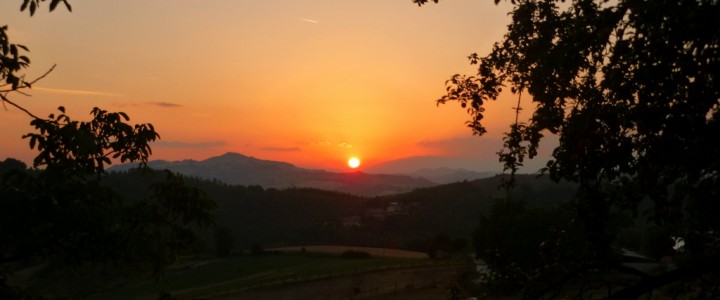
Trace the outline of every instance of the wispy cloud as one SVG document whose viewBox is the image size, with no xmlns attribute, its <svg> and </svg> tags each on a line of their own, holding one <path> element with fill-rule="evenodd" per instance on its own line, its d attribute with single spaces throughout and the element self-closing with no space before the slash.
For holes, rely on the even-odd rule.
<svg viewBox="0 0 720 300">
<path fill-rule="evenodd" d="M 284 152 L 295 152 L 300 151 L 302 150 L 298 147 L 264 147 L 259 149 L 265 151 Z"/>
<path fill-rule="evenodd" d="M 339 143 L 327 141 L 323 141 L 319 142 L 313 142 L 308 145 L 315 146 L 328 147 L 333 146 L 343 148 L 351 148 L 354 146 L 353 145 L 346 142 L 339 142 Z"/>
<path fill-rule="evenodd" d="M 432 150 L 437 153 L 447 155 L 476 156 L 494 156 L 497 151 L 501 150 L 502 146 L 502 140 L 484 137 L 480 138 L 476 136 L 468 136 L 466 137 L 458 137 L 440 140 L 426 140 L 418 142 L 417 145 L 424 148 Z"/>
<path fill-rule="evenodd" d="M 301 21 L 312 23 L 316 23 L 315 24 L 319 23 L 319 21 L 311 19 L 303 18 L 299 18 L 300 22 Z"/>
<path fill-rule="evenodd" d="M 116 103 L 111 103 L 112 106 L 119 107 L 133 107 L 148 106 L 148 105 L 152 106 L 156 106 L 166 108 L 176 108 L 183 107 L 183 105 L 175 103 L 169 102 L 146 102 L 142 103 L 130 102 L 125 102 L 121 103 L 115 102 Z"/>
<path fill-rule="evenodd" d="M 153 145 L 159 147 L 169 148 L 192 149 L 212 148 L 217 147 L 226 146 L 227 144 L 223 141 L 215 141 L 195 142 L 173 141 L 165 141 L 161 140 L 154 143 Z"/>
<path fill-rule="evenodd" d="M 123 108 L 124 107 L 139 107 L 140 105 L 140 104 L 132 102 L 128 102 L 122 103 L 114 102 L 110 104 L 110 106 Z"/>
<path fill-rule="evenodd" d="M 76 95 L 93 96 L 116 97 L 121 97 L 121 94 L 109 93 L 96 91 L 84 90 L 62 89 L 48 88 L 35 86 L 31 89 L 37 91 L 51 93 Z"/>
<path fill-rule="evenodd" d="M 146 104 L 162 107 L 171 108 L 183 107 L 182 106 L 182 105 L 176 103 L 166 102 L 150 102 Z"/>
</svg>

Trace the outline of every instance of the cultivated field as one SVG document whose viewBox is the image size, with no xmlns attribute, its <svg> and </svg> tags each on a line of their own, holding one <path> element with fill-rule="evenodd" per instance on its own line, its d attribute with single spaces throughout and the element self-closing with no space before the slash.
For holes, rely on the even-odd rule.
<svg viewBox="0 0 720 300">
<path fill-rule="evenodd" d="M 247 291 L 274 290 L 279 287 L 300 283 L 317 282 L 333 278 L 352 278 L 361 274 L 372 272 L 439 266 L 437 262 L 429 259 L 413 258 L 406 257 L 418 257 L 417 253 L 376 249 L 370 251 L 379 251 L 377 257 L 362 259 L 348 259 L 324 253 L 343 253 L 329 250 L 341 248 L 328 247 L 316 252 L 307 247 L 305 253 L 272 253 L 265 255 L 245 255 L 222 259 L 190 261 L 172 268 L 159 280 L 152 278 L 136 279 L 121 285 L 112 291 L 91 295 L 89 299 L 156 299 L 161 292 L 167 292 L 180 299 L 207 298 L 213 296 L 230 295 Z M 354 246 L 353 251 L 366 251 Z"/>
<path fill-rule="evenodd" d="M 367 299 L 413 299 L 418 300 L 429 299 L 447 299 L 450 294 L 449 289 L 464 270 L 462 264 L 438 264 L 420 267 L 368 272 L 331 278 L 275 286 L 268 288 L 235 292 L 208 298 L 214 300 L 231 300 L 235 299 L 252 300 L 324 300 Z"/>
</svg>

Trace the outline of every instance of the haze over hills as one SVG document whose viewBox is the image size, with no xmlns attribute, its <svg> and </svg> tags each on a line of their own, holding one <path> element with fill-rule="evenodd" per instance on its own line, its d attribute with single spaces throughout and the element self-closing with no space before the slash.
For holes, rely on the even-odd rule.
<svg viewBox="0 0 720 300">
<path fill-rule="evenodd" d="M 259 159 L 237 153 L 230 152 L 219 156 L 200 161 L 193 160 L 173 161 L 158 160 L 149 162 L 148 167 L 161 170 L 166 169 L 186 175 L 211 180 L 215 179 L 229 184 L 244 185 L 257 185 L 267 188 L 309 187 L 342 192 L 366 196 L 373 196 L 406 192 L 417 188 L 430 186 L 437 184 L 427 179 L 405 175 L 377 174 L 369 174 L 361 172 L 350 172 L 342 173 L 300 168 L 289 163 Z M 126 164 L 112 167 L 109 171 L 125 171 L 135 166 Z"/>
<path fill-rule="evenodd" d="M 425 178 L 437 184 L 444 184 L 462 181 L 482 179 L 494 176 L 499 174 L 499 172 L 481 172 L 469 170 L 462 168 L 450 168 L 443 167 L 439 168 L 422 168 L 410 173 L 401 173 L 415 177 L 420 177 Z"/>
<path fill-rule="evenodd" d="M 463 157 L 429 156 L 414 156 L 385 162 L 368 167 L 364 170 L 370 173 L 393 174 L 400 174 L 425 178 L 437 184 L 441 184 L 450 183 L 467 180 L 472 180 L 488 178 L 503 172 L 493 170 L 498 167 L 480 162 L 477 158 Z"/>
<path fill-rule="evenodd" d="M 444 168 L 451 169 L 464 169 L 478 172 L 482 170 L 494 171 L 498 166 L 483 165 L 479 160 L 466 157 L 428 156 L 412 156 L 388 161 L 365 168 L 368 173 L 410 174 L 422 169 L 440 169 Z M 478 164 L 472 164 L 473 160 Z M 495 173 L 501 173 L 499 171 Z"/>
</svg>

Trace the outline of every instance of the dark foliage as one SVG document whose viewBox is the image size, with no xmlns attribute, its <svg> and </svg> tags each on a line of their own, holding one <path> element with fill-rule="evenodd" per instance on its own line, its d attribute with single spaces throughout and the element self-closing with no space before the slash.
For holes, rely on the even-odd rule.
<svg viewBox="0 0 720 300">
<path fill-rule="evenodd" d="M 42 2 L 47 2 L 47 0 L 22 0 L 23 2 L 21 6 L 21 11 L 29 10 L 30 15 L 34 15 L 35 11 L 39 8 Z M 67 0 L 50 0 L 49 11 L 54 11 L 58 4 L 63 3 L 68 11 L 72 11 L 72 7 Z"/>
<path fill-rule="evenodd" d="M 590 250 L 581 228 L 573 218 L 571 212 L 565 205 L 541 208 L 526 208 L 525 203 L 508 199 L 498 199 L 493 207 L 491 212 L 481 218 L 480 224 L 474 235 L 473 242 L 477 257 L 482 259 L 489 269 L 482 277 L 487 286 L 485 292 L 490 294 L 497 293 L 501 294 L 521 290 L 532 292 L 543 289 L 545 285 L 570 271 L 569 266 L 580 266 L 585 264 L 584 259 Z"/>
<path fill-rule="evenodd" d="M 26 170 L 12 160 L 4 161 L 2 169 L 12 169 L 2 174 L 0 184 L 0 245 L 0 267 L 4 275 L 9 274 L 26 266 L 51 262 L 55 265 L 74 266 L 94 264 L 134 271 L 152 270 L 157 272 L 176 261 L 180 255 L 188 255 L 199 241 L 192 228 L 213 224 L 209 212 L 216 205 L 198 189 L 186 186 L 182 178 L 168 172 L 163 180 L 151 185 L 145 199 L 134 198 L 129 201 L 103 183 L 102 165 L 87 163 L 97 161 L 91 157 L 86 161 L 68 151 L 59 151 L 54 143 L 44 141 L 56 139 L 53 135 L 63 131 L 64 124 L 57 124 L 38 136 L 38 148 L 42 149 L 35 164 L 45 163 L 45 170 Z M 80 153 L 94 153 L 96 146 L 90 138 L 91 143 L 79 145 L 73 140 L 56 146 L 66 148 L 76 147 Z M 139 159 L 146 160 L 147 155 L 141 155 Z"/>
<path fill-rule="evenodd" d="M 27 170 L 23 163 L 9 159 L 0 164 L 0 267 L 0 299 L 35 298 L 31 291 L 24 291 L 8 282 L 15 272 L 30 267 L 65 268 L 78 268 L 88 265 L 113 267 L 129 271 L 159 271 L 177 261 L 179 257 L 195 251 L 199 242 L 193 229 L 213 224 L 210 212 L 216 205 L 197 188 L 185 185 L 183 178 L 167 171 L 163 180 L 149 186 L 147 197 L 126 199 L 103 183 L 105 167 L 113 161 L 146 163 L 151 153 L 150 143 L 160 138 L 151 124 L 128 125 L 129 117 L 123 112 L 109 112 L 95 107 L 91 112 L 92 120 L 85 122 L 73 121 L 65 112 L 65 107 L 59 107 L 59 114 L 40 118 L 10 99 L 9 95 L 28 95 L 21 89 L 31 89 L 33 83 L 43 78 L 48 73 L 33 81 L 27 81 L 20 72 L 29 66 L 30 60 L 20 52 L 28 52 L 28 47 L 9 43 L 5 27 L 0 27 L 0 79 L 5 82 L 0 87 L 0 97 L 4 105 L 8 104 L 26 113 L 36 131 L 25 135 L 31 147 L 39 152 L 33 162 L 33 169 Z M 28 10 L 32 16 L 44 0 L 24 0 L 20 10 Z M 49 8 L 52 12 L 60 2 L 71 9 L 67 0 L 49 0 Z"/>
<path fill-rule="evenodd" d="M 479 136 L 486 132 L 482 124 L 485 102 L 495 100 L 505 85 L 518 96 L 517 109 L 534 107 L 532 118 L 526 123 L 516 121 L 506 134 L 504 150 L 498 154 L 507 171 L 514 173 L 526 158 L 534 158 L 543 134 L 557 134 L 561 140 L 546 168 L 552 178 L 578 182 L 574 215 L 581 221 L 592 250 L 583 261 L 611 267 L 613 234 L 608 229 L 609 221 L 617 211 L 626 211 L 646 217 L 665 234 L 685 242 L 675 259 L 677 269 L 658 274 L 647 274 L 627 280 L 611 293 L 616 298 L 636 298 L 657 288 L 678 284 L 686 286 L 684 297 L 718 297 L 718 290 L 705 288 L 720 285 L 717 272 L 720 268 L 720 223 L 715 216 L 720 210 L 720 145 L 714 141 L 720 131 L 720 17 L 720 2 L 710 0 L 648 1 L 623 0 L 615 1 L 596 0 L 546 1 L 513 1 L 512 21 L 504 38 L 486 55 L 470 54 L 470 63 L 479 66 L 476 76 L 455 75 L 448 82 L 447 93 L 437 103 L 456 101 L 472 116 L 467 125 Z M 533 104 L 523 103 L 523 95 L 528 95 Z M 651 204 L 643 208 L 643 200 L 648 200 Z M 413 1 L 421 6 L 429 1 Z"/>
</svg>

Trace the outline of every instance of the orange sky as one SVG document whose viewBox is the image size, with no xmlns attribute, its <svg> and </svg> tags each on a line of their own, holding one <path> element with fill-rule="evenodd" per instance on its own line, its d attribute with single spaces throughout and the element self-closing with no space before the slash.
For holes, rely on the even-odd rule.
<svg viewBox="0 0 720 300">
<path fill-rule="evenodd" d="M 57 69 L 32 89 L 32 97 L 11 96 L 36 114 L 45 116 L 62 104 L 74 118 L 85 118 L 93 106 L 127 112 L 134 122 L 153 123 L 163 139 L 154 145 L 153 159 L 203 159 L 231 151 L 266 159 L 283 160 L 303 167 L 345 170 L 347 157 L 358 156 L 366 167 L 396 159 L 420 155 L 459 156 L 477 159 L 478 165 L 468 164 L 469 169 L 489 168 L 482 161 L 501 169 L 494 154 L 499 149 L 501 133 L 512 120 L 513 95 L 502 95 L 503 101 L 489 105 L 486 120 L 490 133 L 482 138 L 473 137 L 464 123 L 468 118 L 457 104 L 436 107 L 434 101 L 444 93 L 444 81 L 456 73 L 474 73 L 465 56 L 473 52 L 487 53 L 494 42 L 501 38 L 508 22 L 508 5 L 479 0 L 452 0 L 419 8 L 409 0 L 257 1 L 225 0 L 134 0 L 116 1 L 72 0 L 73 13 L 65 12 L 61 4 L 56 12 L 48 15 L 46 6 L 33 17 L 19 11 L 20 0 L 0 2 L 0 25 L 8 24 L 11 41 L 30 46 L 32 63 L 27 78 L 35 78 L 57 63 Z M 2 115 L 0 158 L 15 157 L 29 162 L 35 154 L 19 136 L 30 131 L 29 118 L 10 106 Z"/>
</svg>

